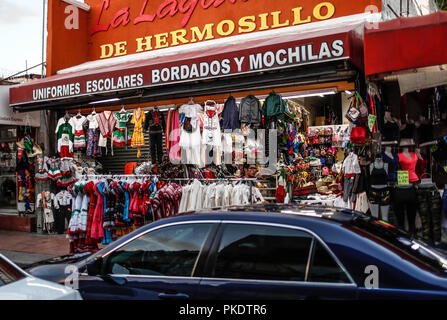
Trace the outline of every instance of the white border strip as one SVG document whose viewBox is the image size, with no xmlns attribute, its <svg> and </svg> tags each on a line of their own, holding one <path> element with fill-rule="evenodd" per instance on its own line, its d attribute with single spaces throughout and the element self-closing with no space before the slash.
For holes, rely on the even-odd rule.
<svg viewBox="0 0 447 320">
<path fill-rule="evenodd" d="M 85 11 L 88 12 L 90 11 L 90 6 L 84 3 L 74 0 L 60 0 L 68 4 L 73 5 L 76 7 Z"/>
</svg>

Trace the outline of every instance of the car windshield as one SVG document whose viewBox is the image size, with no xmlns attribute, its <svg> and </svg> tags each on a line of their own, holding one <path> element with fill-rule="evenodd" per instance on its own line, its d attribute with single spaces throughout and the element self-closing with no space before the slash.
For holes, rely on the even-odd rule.
<svg viewBox="0 0 447 320">
<path fill-rule="evenodd" d="M 412 237 L 406 232 L 387 222 L 367 216 L 360 216 L 352 220 L 351 224 L 347 227 L 360 234 L 396 253 L 404 259 L 408 260 L 422 268 L 431 272 L 447 276 L 447 256 L 445 252 L 433 247 L 421 239 Z"/>
<path fill-rule="evenodd" d="M 21 279 L 25 277 L 25 274 L 11 264 L 0 256 L 0 287 L 10 283 Z"/>
</svg>

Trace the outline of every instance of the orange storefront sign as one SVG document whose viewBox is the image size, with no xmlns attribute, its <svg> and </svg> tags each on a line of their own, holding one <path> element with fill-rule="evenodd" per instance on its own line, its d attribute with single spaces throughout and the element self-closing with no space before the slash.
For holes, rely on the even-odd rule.
<svg viewBox="0 0 447 320">
<path fill-rule="evenodd" d="M 266 0 L 88 0 L 84 2 L 90 6 L 89 12 L 78 8 L 78 12 L 69 4 L 61 0 L 49 0 L 47 62 L 47 74 L 51 75 L 62 69 L 88 61 L 98 60 L 206 41 L 250 33 L 295 26 L 374 11 L 381 12 L 381 0 L 333 0 L 329 1 L 313 0 L 300 1 L 294 0 L 282 0 L 278 1 Z M 72 22 L 67 29 L 67 18 Z"/>
</svg>

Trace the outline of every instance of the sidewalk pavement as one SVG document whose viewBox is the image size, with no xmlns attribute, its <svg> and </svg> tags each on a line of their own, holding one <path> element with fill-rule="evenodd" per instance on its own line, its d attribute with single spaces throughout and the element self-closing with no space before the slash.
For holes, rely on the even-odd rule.
<svg viewBox="0 0 447 320">
<path fill-rule="evenodd" d="M 0 254 L 2 254 L 21 267 L 57 256 L 65 255 L 69 254 L 69 240 L 67 239 L 65 234 L 55 235 L 21 232 L 0 230 Z"/>
</svg>

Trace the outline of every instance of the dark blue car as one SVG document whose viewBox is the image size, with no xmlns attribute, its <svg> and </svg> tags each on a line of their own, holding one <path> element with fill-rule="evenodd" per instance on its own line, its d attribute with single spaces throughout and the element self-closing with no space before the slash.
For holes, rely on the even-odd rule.
<svg viewBox="0 0 447 320">
<path fill-rule="evenodd" d="M 338 209 L 291 205 L 262 205 L 229 208 L 212 212 L 194 213 L 161 220 L 145 226 L 122 238 L 96 253 L 80 260 L 36 266 L 28 270 L 32 275 L 64 284 L 75 280 L 83 299 L 196 299 L 216 300 L 244 299 L 248 300 L 273 299 L 295 300 L 318 299 L 447 299 L 447 256 L 441 251 L 419 240 L 413 239 L 406 233 L 387 223 L 359 213 Z M 76 267 L 80 274 L 73 273 Z"/>
</svg>

